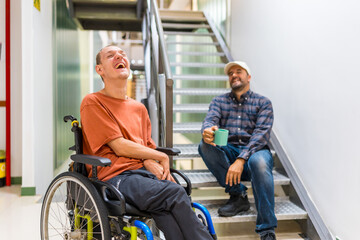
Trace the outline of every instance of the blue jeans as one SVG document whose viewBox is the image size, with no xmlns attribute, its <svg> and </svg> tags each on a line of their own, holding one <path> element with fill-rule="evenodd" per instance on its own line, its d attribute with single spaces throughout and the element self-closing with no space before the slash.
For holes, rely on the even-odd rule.
<svg viewBox="0 0 360 240">
<path fill-rule="evenodd" d="M 277 226 L 277 221 L 274 210 L 274 186 L 272 170 L 273 166 L 273 160 L 272 155 L 268 149 L 263 149 L 251 155 L 244 167 L 241 177 L 241 181 L 251 181 L 256 208 L 258 212 L 256 223 L 256 232 L 262 235 L 268 232 L 274 232 L 274 230 Z M 241 150 L 241 146 L 229 144 L 226 146 L 213 146 L 201 141 L 198 149 L 200 154 L 209 170 L 216 178 L 221 186 L 225 187 L 225 192 L 232 194 L 245 194 L 247 189 L 242 183 L 231 186 L 225 184 L 227 171 L 231 164 L 235 161 Z"/>
</svg>

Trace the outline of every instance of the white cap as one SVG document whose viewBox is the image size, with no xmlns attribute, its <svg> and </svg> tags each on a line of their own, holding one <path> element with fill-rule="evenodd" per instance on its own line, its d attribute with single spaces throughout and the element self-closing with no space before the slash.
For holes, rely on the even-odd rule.
<svg viewBox="0 0 360 240">
<path fill-rule="evenodd" d="M 228 71 L 229 71 L 231 67 L 235 66 L 239 66 L 247 71 L 248 74 L 251 75 L 251 73 L 250 69 L 245 62 L 239 61 L 232 61 L 234 62 L 230 62 L 225 65 L 224 70 L 225 74 L 228 75 Z"/>
</svg>

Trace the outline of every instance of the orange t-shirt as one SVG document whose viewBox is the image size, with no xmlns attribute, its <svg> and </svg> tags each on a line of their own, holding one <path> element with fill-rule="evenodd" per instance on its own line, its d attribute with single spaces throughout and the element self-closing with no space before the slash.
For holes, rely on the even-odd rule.
<svg viewBox="0 0 360 240">
<path fill-rule="evenodd" d="M 106 181 L 126 170 L 135 170 L 144 166 L 142 160 L 118 156 L 115 153 L 107 144 L 111 141 L 117 138 L 124 138 L 148 147 L 155 149 L 156 145 L 151 138 L 151 125 L 147 110 L 144 105 L 132 99 L 123 100 L 110 97 L 98 92 L 87 95 L 83 100 L 80 107 L 81 122 L 83 133 L 83 150 L 84 154 L 94 155 L 110 159 L 112 163 L 110 167 L 98 167 L 98 179 Z M 89 164 L 87 167 L 90 177 L 92 173 Z"/>
</svg>

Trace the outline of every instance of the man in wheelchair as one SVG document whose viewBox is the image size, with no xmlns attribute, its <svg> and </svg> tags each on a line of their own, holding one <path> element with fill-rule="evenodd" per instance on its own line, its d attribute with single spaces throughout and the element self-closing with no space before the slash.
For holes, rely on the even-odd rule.
<svg viewBox="0 0 360 240">
<path fill-rule="evenodd" d="M 97 167 L 97 176 L 100 180 L 108 182 L 117 188 L 124 195 L 126 202 L 147 213 L 155 220 L 157 226 L 169 240 L 180 239 L 213 239 L 204 225 L 197 217 L 192 209 L 190 200 L 184 188 L 175 182 L 170 173 L 168 156 L 164 153 L 155 150 L 156 146 L 151 137 L 151 126 L 147 111 L 144 105 L 126 96 L 127 88 L 127 79 L 130 73 L 130 64 L 125 52 L 117 46 L 109 45 L 100 50 L 96 57 L 96 72 L 102 77 L 105 87 L 98 92 L 87 95 L 83 100 L 80 109 L 83 138 L 83 150 L 84 154 L 94 155 L 110 159 L 112 164 L 108 167 Z M 92 176 L 92 167 L 86 166 L 90 177 Z"/>
</svg>

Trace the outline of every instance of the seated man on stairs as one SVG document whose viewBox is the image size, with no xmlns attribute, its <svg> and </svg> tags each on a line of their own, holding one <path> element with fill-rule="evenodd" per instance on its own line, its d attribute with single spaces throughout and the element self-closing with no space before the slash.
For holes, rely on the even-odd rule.
<svg viewBox="0 0 360 240">
<path fill-rule="evenodd" d="M 238 61 L 227 63 L 224 70 L 228 77 L 232 91 L 214 98 L 211 103 L 206 117 L 202 126 L 202 135 L 203 139 L 199 146 L 199 152 L 205 163 L 209 169 L 217 179 L 220 185 L 225 187 L 225 192 L 230 193 L 230 198 L 225 205 L 218 209 L 219 216 L 229 217 L 248 210 L 250 206 L 247 195 L 247 188 L 241 182 L 241 180 L 251 180 L 255 203 L 258 213 L 256 223 L 256 231 L 260 236 L 262 240 L 269 240 L 276 239 L 274 230 L 277 226 L 277 220 L 274 211 L 274 185 L 272 172 L 273 164 L 273 159 L 268 146 L 268 143 L 273 122 L 273 111 L 271 101 L 265 97 L 251 91 L 250 86 L 251 75 L 250 70 L 246 63 Z M 217 146 L 214 142 L 214 131 L 220 128 L 229 130 L 228 144 L 225 146 Z"/>
<path fill-rule="evenodd" d="M 174 182 L 169 170 L 169 159 L 167 155 L 155 150 L 155 144 L 151 138 L 151 126 L 147 111 L 144 105 L 126 96 L 127 82 L 130 72 L 130 64 L 125 52 L 117 46 L 109 45 L 100 50 L 96 57 L 96 72 L 102 77 L 105 87 L 98 92 L 87 95 L 83 100 L 80 108 L 81 122 L 84 137 L 83 144 L 83 153 L 109 158 L 112 162 L 111 167 L 98 167 L 98 179 L 109 182 L 119 189 L 124 196 L 127 202 L 136 207 L 141 211 L 145 211 L 153 217 L 158 227 L 164 234 L 166 239 L 175 240 L 213 239 L 207 229 L 199 220 L 192 209 L 190 200 L 184 188 Z M 90 177 L 92 168 L 88 168 Z"/>
</svg>

